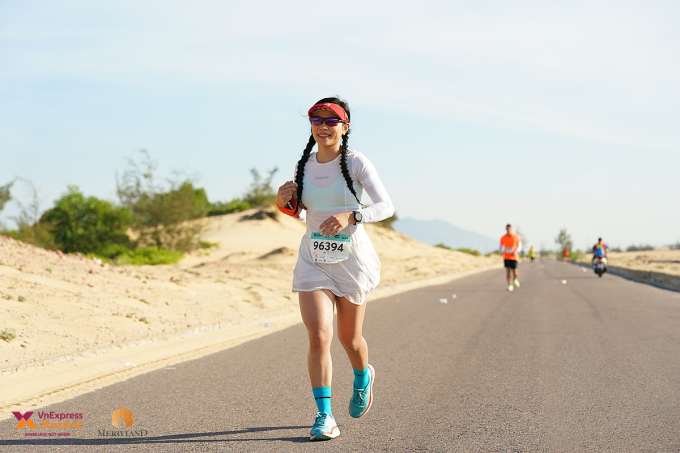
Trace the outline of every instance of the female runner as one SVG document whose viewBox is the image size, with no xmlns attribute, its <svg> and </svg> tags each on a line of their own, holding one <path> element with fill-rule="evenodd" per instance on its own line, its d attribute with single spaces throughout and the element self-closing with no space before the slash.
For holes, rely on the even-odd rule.
<svg viewBox="0 0 680 453">
<path fill-rule="evenodd" d="M 327 440 L 337 437 L 340 433 L 331 411 L 331 390 L 332 368 L 330 348 L 333 335 L 333 313 L 336 308 L 338 337 L 354 370 L 353 395 L 350 400 L 349 411 L 352 417 L 359 418 L 369 410 L 373 401 L 374 368 L 368 363 L 368 346 L 362 335 L 362 329 L 368 295 L 379 283 L 380 261 L 362 224 L 383 220 L 393 215 L 394 208 L 371 162 L 362 154 L 348 149 L 348 136 L 350 132 L 350 111 L 346 102 L 337 98 L 324 98 L 311 107 L 308 114 L 311 125 L 311 135 L 302 156 L 296 165 L 294 182 L 287 182 L 278 189 L 277 204 L 282 212 L 297 218 L 306 220 L 307 230 L 301 241 L 298 259 L 294 272 L 293 291 L 298 292 L 301 314 L 308 333 L 308 367 L 313 393 L 318 409 L 310 435 L 310 440 Z M 362 210 L 360 201 L 365 190 L 375 204 Z M 316 143 L 317 151 L 311 152 Z"/>
</svg>

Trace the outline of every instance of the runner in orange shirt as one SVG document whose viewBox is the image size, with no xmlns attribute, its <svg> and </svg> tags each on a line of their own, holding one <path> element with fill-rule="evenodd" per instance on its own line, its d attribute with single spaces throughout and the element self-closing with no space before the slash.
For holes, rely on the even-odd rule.
<svg viewBox="0 0 680 453">
<path fill-rule="evenodd" d="M 512 231 L 512 227 L 509 223 L 506 227 L 507 234 L 501 238 L 499 251 L 503 257 L 506 270 L 506 274 L 508 285 L 508 291 L 513 291 L 513 285 L 519 288 L 520 284 L 518 278 L 518 268 L 517 270 L 518 255 L 522 248 L 521 238 Z"/>
</svg>

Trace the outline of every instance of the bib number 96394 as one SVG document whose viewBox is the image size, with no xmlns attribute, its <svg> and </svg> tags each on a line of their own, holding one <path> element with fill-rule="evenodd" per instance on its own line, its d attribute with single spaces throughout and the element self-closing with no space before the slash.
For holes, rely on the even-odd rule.
<svg viewBox="0 0 680 453">
<path fill-rule="evenodd" d="M 332 236 L 325 236 L 319 232 L 312 232 L 310 240 L 311 255 L 313 262 L 331 264 L 346 260 L 349 256 L 349 248 L 351 241 L 351 236 L 346 234 L 339 234 Z"/>
</svg>

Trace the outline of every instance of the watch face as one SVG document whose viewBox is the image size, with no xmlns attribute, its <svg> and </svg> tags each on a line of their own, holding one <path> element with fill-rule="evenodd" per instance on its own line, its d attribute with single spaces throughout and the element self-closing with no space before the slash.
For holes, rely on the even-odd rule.
<svg viewBox="0 0 680 453">
<path fill-rule="evenodd" d="M 354 214 L 356 222 L 359 223 L 362 221 L 362 214 L 358 212 L 355 212 Z"/>
</svg>

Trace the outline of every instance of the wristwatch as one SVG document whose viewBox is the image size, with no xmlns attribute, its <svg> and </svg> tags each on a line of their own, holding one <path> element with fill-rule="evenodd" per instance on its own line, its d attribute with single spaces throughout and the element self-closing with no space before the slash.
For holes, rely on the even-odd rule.
<svg viewBox="0 0 680 453">
<path fill-rule="evenodd" d="M 355 220 L 355 224 L 358 224 L 362 222 L 363 218 L 362 214 L 358 211 L 353 211 L 353 213 Z"/>
</svg>

